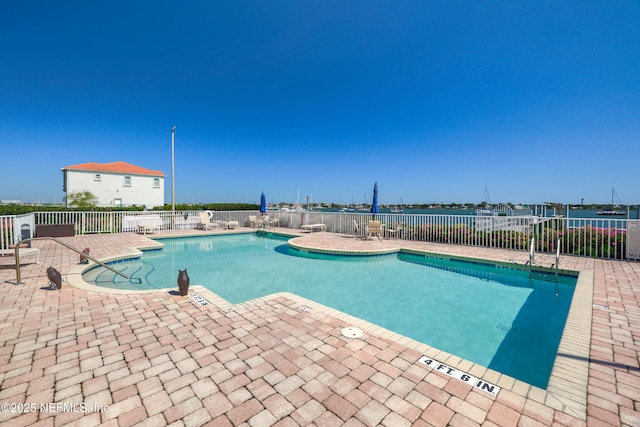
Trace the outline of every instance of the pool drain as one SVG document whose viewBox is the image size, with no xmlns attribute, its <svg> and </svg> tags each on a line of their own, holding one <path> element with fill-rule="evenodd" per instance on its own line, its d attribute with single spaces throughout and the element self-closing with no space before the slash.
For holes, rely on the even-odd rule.
<svg viewBox="0 0 640 427">
<path fill-rule="evenodd" d="M 349 338 L 359 338 L 363 336 L 363 331 L 357 328 L 353 327 L 347 327 L 342 329 L 341 334 L 346 337 Z"/>
</svg>

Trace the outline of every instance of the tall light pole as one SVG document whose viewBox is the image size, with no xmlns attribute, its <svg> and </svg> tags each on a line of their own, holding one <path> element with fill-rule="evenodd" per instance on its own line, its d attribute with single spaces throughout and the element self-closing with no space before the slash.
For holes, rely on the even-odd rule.
<svg viewBox="0 0 640 427">
<path fill-rule="evenodd" d="M 175 210 L 175 178 L 174 180 L 175 175 L 174 170 L 175 170 L 174 159 L 174 153 L 175 137 L 174 137 L 176 126 L 173 126 L 171 133 L 171 188 L 172 210 L 172 215 Z"/>
</svg>

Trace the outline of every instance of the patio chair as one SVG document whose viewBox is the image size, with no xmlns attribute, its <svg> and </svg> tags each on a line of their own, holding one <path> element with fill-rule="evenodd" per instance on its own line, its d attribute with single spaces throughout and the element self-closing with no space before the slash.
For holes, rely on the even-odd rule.
<svg viewBox="0 0 640 427">
<path fill-rule="evenodd" d="M 398 223 L 395 227 L 396 228 L 386 228 L 386 232 L 389 236 L 391 239 L 392 235 L 396 240 L 402 233 L 404 227 L 402 223 Z"/>
<path fill-rule="evenodd" d="M 36 263 L 39 264 L 40 249 L 36 248 L 20 248 L 18 249 L 21 260 L 23 256 L 32 255 L 36 255 L 37 257 Z M 15 255 L 15 248 L 11 249 L 1 249 L 0 252 L 0 256 L 8 256 Z"/>
<path fill-rule="evenodd" d="M 200 218 L 200 222 L 196 225 L 196 229 L 207 230 L 214 228 L 218 228 L 218 224 L 214 222 L 211 222 L 211 221 L 207 212 L 200 212 L 199 214 Z"/>
<path fill-rule="evenodd" d="M 380 221 L 369 221 L 367 228 L 367 239 L 368 239 L 374 236 L 377 236 L 380 241 L 382 238 L 382 225 Z"/>
<path fill-rule="evenodd" d="M 257 221 L 257 217 L 254 215 L 250 215 L 248 218 L 247 222 L 248 226 L 252 227 L 256 227 Z"/>
<path fill-rule="evenodd" d="M 148 233 L 153 233 L 156 231 L 160 230 L 160 226 L 153 224 L 151 224 L 141 223 L 137 225 L 137 232 L 138 234 L 143 233 L 141 234 L 145 235 Z"/>
<path fill-rule="evenodd" d="M 357 221 L 353 220 L 354 230 L 354 238 L 358 239 L 360 236 L 360 227 Z"/>
<path fill-rule="evenodd" d="M 315 223 L 314 224 L 310 224 L 302 225 L 300 230 L 312 232 L 317 231 L 326 231 L 326 225 L 323 223 Z"/>
<path fill-rule="evenodd" d="M 269 224 L 269 216 L 267 215 L 263 215 L 265 216 L 258 216 L 256 217 L 255 226 L 258 228 L 264 228 L 268 226 Z"/>
</svg>

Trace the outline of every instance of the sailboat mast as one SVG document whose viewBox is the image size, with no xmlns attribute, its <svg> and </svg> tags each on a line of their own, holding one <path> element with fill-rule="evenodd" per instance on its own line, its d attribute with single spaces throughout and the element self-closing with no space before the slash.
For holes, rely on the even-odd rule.
<svg viewBox="0 0 640 427">
<path fill-rule="evenodd" d="M 485 182 L 485 201 L 487 205 L 491 205 L 490 197 L 488 187 L 487 182 Z"/>
</svg>

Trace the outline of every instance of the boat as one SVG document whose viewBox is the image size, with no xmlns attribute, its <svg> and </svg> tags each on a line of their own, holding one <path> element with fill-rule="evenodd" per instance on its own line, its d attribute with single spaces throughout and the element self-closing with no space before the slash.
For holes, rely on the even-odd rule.
<svg viewBox="0 0 640 427">
<path fill-rule="evenodd" d="M 365 193 L 364 196 L 364 203 L 355 207 L 358 212 L 370 212 L 370 206 L 367 199 L 367 195 Z"/>
<path fill-rule="evenodd" d="M 492 207 L 489 194 L 487 183 L 485 181 L 485 199 L 484 206 L 480 207 L 481 208 L 476 209 L 476 216 L 493 216 L 494 214 L 493 210 L 491 209 Z"/>
<path fill-rule="evenodd" d="M 599 211 L 595 214 L 602 216 L 622 216 L 626 215 L 626 213 L 622 211 L 610 210 L 605 210 L 603 211 Z"/>
<path fill-rule="evenodd" d="M 476 209 L 476 216 L 492 216 L 494 215 L 492 210 L 487 208 L 479 208 L 481 209 Z"/>
<path fill-rule="evenodd" d="M 300 213 L 305 212 L 305 209 L 301 206 L 294 206 L 292 207 L 283 207 L 279 210 L 282 212 L 291 213 Z"/>
<path fill-rule="evenodd" d="M 281 207 L 281 211 L 283 212 L 292 213 L 301 213 L 306 212 L 306 210 L 302 204 L 300 202 L 300 191 L 298 187 L 297 198 L 296 203 L 291 206 L 285 205 Z M 308 207 L 308 202 L 307 205 Z"/>
<path fill-rule="evenodd" d="M 623 211 L 619 211 L 615 210 L 616 207 L 620 207 L 620 200 L 617 195 L 614 188 L 612 188 L 612 208 L 609 210 L 598 211 L 596 214 L 600 216 L 623 216 L 627 214 Z M 618 202 L 616 205 L 616 201 Z"/>
<path fill-rule="evenodd" d="M 402 207 L 402 198 L 400 198 L 400 205 L 397 205 L 389 210 L 390 213 L 404 213 L 404 211 Z"/>
</svg>

